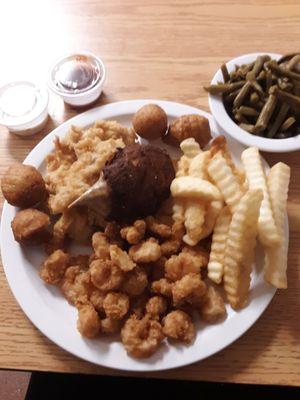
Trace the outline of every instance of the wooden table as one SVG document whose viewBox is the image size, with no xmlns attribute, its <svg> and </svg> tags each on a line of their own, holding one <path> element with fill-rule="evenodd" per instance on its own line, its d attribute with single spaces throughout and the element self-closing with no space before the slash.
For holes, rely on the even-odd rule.
<svg viewBox="0 0 300 400">
<path fill-rule="evenodd" d="M 87 49 L 101 56 L 107 67 L 108 75 L 104 94 L 96 104 L 102 104 L 119 100 L 146 98 L 166 99 L 184 103 L 208 110 L 207 95 L 201 87 L 209 81 L 221 62 L 241 54 L 259 51 L 283 53 L 299 51 L 300 21 L 299 0 L 254 0 L 247 2 L 240 0 L 208 0 L 204 1 L 176 0 L 171 1 L 157 0 L 151 2 L 144 0 L 28 0 L 24 2 L 9 0 L 1 2 L 0 11 L 1 18 L 0 33 L 3 40 L 1 44 L 1 83 L 8 79 L 25 78 L 39 78 L 45 81 L 47 69 L 55 58 L 66 52 Z M 289 204 L 290 228 L 290 244 L 288 278 L 289 289 L 277 293 L 265 313 L 251 329 L 231 346 L 205 361 L 182 368 L 165 372 L 141 375 L 168 378 L 273 384 L 300 385 L 300 294 L 300 252 L 298 248 L 300 236 L 300 216 L 299 212 L 300 184 L 299 151 L 291 154 L 265 155 L 271 164 L 281 160 L 288 163 L 292 168 Z M 120 375 L 130 375 L 96 366 L 80 360 L 62 350 L 45 338 L 31 323 L 23 313 L 12 296 L 1 267 L 0 277 L 0 368 L 29 370 L 75 372 Z M 23 139 L 9 134 L 3 127 L 0 131 L 0 171 L 2 175 L 6 167 L 14 161 L 22 161 L 40 139 L 65 120 L 78 113 L 65 105 L 54 94 L 50 99 L 49 113 L 51 118 L 43 132 L 31 139 Z"/>
</svg>

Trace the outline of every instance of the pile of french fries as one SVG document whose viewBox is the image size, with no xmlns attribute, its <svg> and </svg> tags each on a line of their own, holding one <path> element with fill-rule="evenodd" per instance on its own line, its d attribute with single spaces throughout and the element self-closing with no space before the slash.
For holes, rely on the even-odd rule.
<svg viewBox="0 0 300 400">
<path fill-rule="evenodd" d="M 213 141 L 209 150 L 203 151 L 193 138 L 186 139 L 181 144 L 182 156 L 178 163 L 176 176 L 171 185 L 171 192 L 174 198 L 173 217 L 174 221 L 185 225 L 186 234 L 183 238 L 184 242 L 191 246 L 195 246 L 202 240 L 212 234 L 212 240 L 210 256 L 208 267 L 208 277 L 217 284 L 223 284 L 229 304 L 235 309 L 243 308 L 248 303 L 252 267 L 254 259 L 257 237 L 262 245 L 265 253 L 264 280 L 277 288 L 287 288 L 286 272 L 287 266 L 287 244 L 284 230 L 288 189 L 290 177 L 290 167 L 281 162 L 274 164 L 267 177 L 257 148 L 251 147 L 243 151 L 241 158 L 244 168 L 237 168 L 228 150 L 226 140 L 223 136 L 219 136 Z"/>
</svg>

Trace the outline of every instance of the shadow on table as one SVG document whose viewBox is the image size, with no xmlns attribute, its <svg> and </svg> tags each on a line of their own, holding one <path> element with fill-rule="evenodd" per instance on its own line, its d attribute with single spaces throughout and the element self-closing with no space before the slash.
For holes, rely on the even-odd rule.
<svg viewBox="0 0 300 400">
<path fill-rule="evenodd" d="M 257 400 L 270 398 L 274 399 L 299 398 L 300 392 L 300 388 L 273 386 L 229 384 L 202 382 L 166 380 L 141 378 L 110 377 L 87 375 L 74 375 L 46 373 L 33 373 L 29 386 L 25 400 L 42 400 L 88 399 L 88 394 L 92 394 L 92 398 L 103 398 L 104 396 L 110 399 L 119 398 L 128 398 L 131 400 L 139 399 L 158 398 L 175 399 L 193 398 L 195 393 L 195 398 L 200 399 L 207 395 L 210 399 L 217 395 L 223 398 L 234 395 L 238 396 L 248 394 L 251 399 L 254 395 Z"/>
</svg>

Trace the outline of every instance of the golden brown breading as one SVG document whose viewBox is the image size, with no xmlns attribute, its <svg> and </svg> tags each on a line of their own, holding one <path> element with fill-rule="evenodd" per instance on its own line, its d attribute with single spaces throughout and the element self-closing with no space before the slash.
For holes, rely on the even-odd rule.
<svg viewBox="0 0 300 400">
<path fill-rule="evenodd" d="M 100 291 L 100 290 L 96 288 L 92 288 L 89 294 L 89 300 L 92 305 L 93 305 L 97 312 L 102 313 L 104 314 L 104 310 L 103 305 L 104 299 L 106 295 L 107 294 Z"/>
<path fill-rule="evenodd" d="M 35 209 L 26 209 L 18 212 L 14 218 L 11 224 L 12 229 L 14 237 L 16 241 L 23 245 L 37 245 L 45 243 L 49 240 L 51 236 L 50 229 L 50 219 L 48 215 Z"/>
<path fill-rule="evenodd" d="M 146 224 L 144 220 L 136 220 L 132 226 L 128 226 L 121 229 L 120 233 L 122 238 L 124 239 L 130 244 L 134 245 L 139 243 L 144 237 L 146 229 Z"/>
<path fill-rule="evenodd" d="M 82 270 L 79 266 L 72 266 L 68 267 L 62 280 L 60 288 L 61 288 L 62 292 L 68 301 L 70 303 L 74 305 L 79 304 L 83 304 L 87 303 L 90 293 L 92 285 L 91 284 L 90 274 L 89 271 Z"/>
<path fill-rule="evenodd" d="M 199 308 L 199 313 L 201 318 L 206 322 L 213 323 L 223 318 L 226 314 L 226 310 L 223 298 L 219 293 L 213 286 L 209 286 L 204 297 L 202 302 Z"/>
<path fill-rule="evenodd" d="M 151 233 L 160 237 L 161 238 L 166 239 L 171 237 L 172 233 L 171 227 L 162 223 L 158 222 L 153 216 L 149 216 L 147 217 L 146 218 L 146 224 L 147 230 L 151 232 Z"/>
<path fill-rule="evenodd" d="M 5 172 L 1 182 L 1 187 L 4 198 L 12 205 L 23 208 L 32 207 L 46 198 L 47 194 L 45 184 L 42 176 L 36 168 L 30 165 L 26 165 L 19 163 L 17 163 L 10 166 Z"/>
<path fill-rule="evenodd" d="M 146 304 L 146 312 L 154 319 L 159 319 L 162 315 L 166 313 L 168 305 L 166 299 L 160 296 L 154 296 L 150 298 Z"/>
<path fill-rule="evenodd" d="M 151 289 L 152 292 L 158 294 L 160 294 L 166 297 L 171 298 L 172 298 L 172 293 L 173 283 L 169 281 L 165 278 L 160 279 L 160 280 L 152 282 Z"/>
<path fill-rule="evenodd" d="M 95 254 L 96 257 L 103 260 L 109 259 L 110 255 L 110 245 L 104 233 L 102 232 L 97 232 L 93 234 L 92 239 L 92 244 Z"/>
<path fill-rule="evenodd" d="M 181 240 L 175 239 L 170 239 L 160 244 L 161 248 L 162 255 L 166 257 L 170 257 L 172 255 L 176 254 L 180 251 L 182 244 Z"/>
<path fill-rule="evenodd" d="M 91 280 L 94 286 L 103 291 L 115 290 L 119 288 L 124 278 L 124 274 L 121 269 L 110 260 L 102 260 L 98 259 L 100 260 L 95 260 L 90 264 L 90 268 Z"/>
<path fill-rule="evenodd" d="M 121 288 L 124 292 L 130 296 L 137 296 L 141 294 L 144 290 L 146 287 L 148 283 L 147 275 L 144 269 L 138 266 L 131 271 L 125 274 L 125 278 Z"/>
<path fill-rule="evenodd" d="M 41 266 L 39 273 L 40 277 L 48 284 L 57 285 L 62 279 L 64 275 L 70 261 L 70 256 L 66 253 L 61 250 L 56 250 L 45 260 Z"/>
<path fill-rule="evenodd" d="M 135 316 L 131 316 L 125 323 L 121 331 L 121 336 L 122 342 L 128 354 L 133 357 L 140 358 L 146 358 L 151 356 L 158 348 L 164 337 L 160 323 L 157 321 L 151 320 L 148 315 L 139 320 Z"/>
<path fill-rule="evenodd" d="M 78 314 L 77 327 L 82 336 L 89 338 L 93 338 L 97 336 L 100 332 L 101 326 L 101 322 L 97 312 L 91 304 L 85 304 L 81 306 L 80 305 L 78 312 Z"/>
<path fill-rule="evenodd" d="M 158 260 L 161 256 L 161 250 L 157 240 L 153 238 L 149 238 L 148 240 L 140 242 L 139 244 L 131 246 L 129 250 L 129 256 L 137 263 L 145 263 L 154 262 Z"/>
<path fill-rule="evenodd" d="M 101 320 L 101 333 L 108 334 L 115 334 L 120 332 L 122 325 L 122 321 L 120 320 L 109 318 L 107 317 Z"/>
<path fill-rule="evenodd" d="M 130 305 L 128 296 L 126 294 L 117 292 L 110 292 L 105 297 L 103 302 L 103 306 L 105 313 L 108 318 L 120 320 L 121 319 L 126 315 L 129 309 L 129 305 Z"/>
<path fill-rule="evenodd" d="M 136 263 L 131 260 L 133 259 L 131 259 L 126 251 L 124 251 L 116 245 L 110 245 L 109 249 L 110 253 L 110 257 L 113 262 L 117 265 L 119 266 L 119 268 L 125 272 L 131 271 L 132 269 L 136 267 Z"/>
<path fill-rule="evenodd" d="M 180 279 L 185 275 L 189 273 L 199 273 L 200 271 L 202 259 L 189 254 L 185 252 L 186 253 L 182 252 L 178 255 L 173 255 L 166 261 L 165 266 L 165 274 L 166 278 L 172 281 L 176 281 Z"/>
<path fill-rule="evenodd" d="M 132 122 L 134 128 L 138 135 L 148 140 L 153 140 L 163 136 L 166 133 L 168 125 L 168 121 L 166 112 L 159 106 L 155 104 L 147 104 L 142 107 L 134 114 Z"/>
<path fill-rule="evenodd" d="M 175 306 L 179 306 L 179 305 L 187 303 L 195 306 L 200 305 L 203 300 L 203 296 L 205 295 L 206 289 L 206 285 L 201 279 L 200 274 L 190 273 L 181 278 L 181 279 L 175 282 L 172 288 L 173 300 Z"/>
<path fill-rule="evenodd" d="M 192 320 L 189 315 L 184 312 L 180 310 L 175 310 L 166 315 L 163 319 L 162 324 L 163 328 L 163 332 L 165 336 L 171 339 L 180 341 L 188 344 L 192 342 L 195 336 L 195 328 Z"/>
</svg>

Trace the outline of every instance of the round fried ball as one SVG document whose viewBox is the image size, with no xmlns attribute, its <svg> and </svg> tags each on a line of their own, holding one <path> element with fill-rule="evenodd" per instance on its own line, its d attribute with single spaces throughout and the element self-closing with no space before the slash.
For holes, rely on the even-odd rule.
<svg viewBox="0 0 300 400">
<path fill-rule="evenodd" d="M 163 136 L 166 133 L 168 125 L 167 115 L 163 109 L 157 105 L 153 104 L 149 104 L 144 106 L 136 112 L 134 116 L 132 121 L 134 129 L 139 136 L 148 140 L 153 140 Z"/>
<path fill-rule="evenodd" d="M 16 163 L 9 167 L 4 176 L 1 183 L 1 187 L 3 195 L 8 202 L 11 205 L 23 208 L 30 207 L 45 199 L 47 193 L 44 181 L 42 176 L 37 169 L 30 165 L 18 164 Z"/>
<path fill-rule="evenodd" d="M 17 213 L 11 224 L 11 225 L 15 240 L 24 245 L 36 245 L 44 243 L 48 241 L 51 235 L 50 232 L 50 219 L 48 215 L 42 212 L 35 209 L 25 209 Z"/>
<path fill-rule="evenodd" d="M 180 117 L 173 121 L 169 128 L 168 133 L 165 137 L 165 141 L 172 145 L 177 146 L 184 140 L 188 138 L 194 138 L 200 145 L 202 149 L 207 145 L 211 138 L 210 128 L 208 119 L 200 115 L 194 114 L 189 115 L 184 115 Z"/>
</svg>

